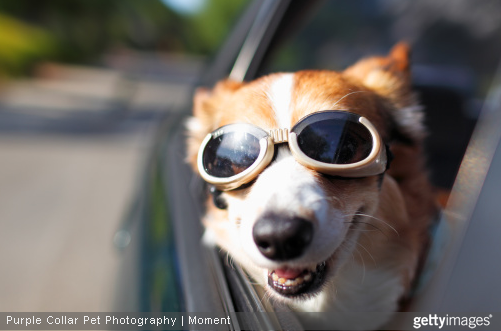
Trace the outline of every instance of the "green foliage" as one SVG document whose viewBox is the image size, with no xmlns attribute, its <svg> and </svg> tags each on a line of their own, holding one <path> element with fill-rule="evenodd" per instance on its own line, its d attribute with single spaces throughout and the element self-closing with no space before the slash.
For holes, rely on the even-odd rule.
<svg viewBox="0 0 501 331">
<path fill-rule="evenodd" d="M 131 0 L 39 0 L 35 2 L 26 0 L 18 0 L 14 1 L 0 1 L 0 10 L 18 18 L 46 29 L 57 42 L 57 50 L 58 60 L 77 62 L 88 60 L 107 49 L 116 45 L 121 45 L 141 49 L 153 49 L 158 48 L 158 44 L 162 39 L 162 31 L 169 30 L 169 25 L 180 25 L 180 18 L 157 0 L 147 0 L 141 1 Z"/>
<path fill-rule="evenodd" d="M 41 59 L 47 59 L 65 62 L 82 63 L 96 60 L 104 52 L 114 48 L 130 48 L 139 50 L 160 51 L 209 55 L 215 52 L 233 24 L 237 15 L 248 1 L 244 0 L 233 1 L 219 0 L 209 0 L 202 11 L 192 16 L 180 15 L 169 8 L 159 0 L 36 0 L 0 0 L 0 71 L 16 74 L 23 73 L 35 62 Z"/>
<path fill-rule="evenodd" d="M 54 42 L 50 35 L 45 31 L 4 15 L 0 14 L 0 76 L 6 76 L 22 74 L 29 70 L 32 63 L 39 60 L 50 56 L 54 46 Z"/>
<path fill-rule="evenodd" d="M 222 42 L 238 18 L 238 14 L 243 10 L 249 1 L 247 0 L 234 0 L 230 1 L 224 0 L 212 0 L 207 2 L 203 11 L 191 18 L 189 23 L 191 27 L 192 38 L 187 38 L 190 42 L 190 47 L 195 51 L 202 53 L 209 53 L 214 51 Z"/>
</svg>

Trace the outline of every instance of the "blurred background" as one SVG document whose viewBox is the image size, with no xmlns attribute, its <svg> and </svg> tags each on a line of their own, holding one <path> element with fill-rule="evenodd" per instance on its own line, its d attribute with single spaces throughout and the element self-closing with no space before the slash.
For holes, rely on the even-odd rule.
<svg viewBox="0 0 501 331">
<path fill-rule="evenodd" d="M 201 0 L 0 0 L 0 311 L 112 311 L 118 292 L 128 292 L 128 280 L 118 285 L 117 279 L 136 275 L 135 267 L 121 268 L 123 256 L 117 248 L 130 244 L 126 233 L 116 232 L 134 207 L 134 197 L 143 183 L 146 164 L 151 153 L 161 125 L 178 113 L 189 113 L 192 92 L 211 65 L 217 54 L 230 34 L 251 1 Z M 487 96 L 497 90 L 494 77 L 501 57 L 501 0 L 482 0 L 434 0 L 354 0 L 350 1 L 316 1 L 311 12 L 290 12 L 256 69 L 256 76 L 273 72 L 317 68 L 341 70 L 363 56 L 385 54 L 397 41 L 404 40 L 412 44 L 414 84 L 426 106 L 426 119 L 430 134 L 427 141 L 431 178 L 436 185 L 448 191 L 452 186 L 465 150 Z M 151 200 L 145 209 L 150 209 L 152 244 L 163 254 L 142 253 L 150 257 L 151 270 L 143 266 L 143 292 L 152 293 L 139 308 L 143 310 L 171 311 L 176 289 L 165 276 L 168 264 L 160 241 L 173 234 L 166 221 L 170 206 L 166 206 L 160 168 L 149 184 Z M 225 62 L 235 60 L 230 55 Z"/>
<path fill-rule="evenodd" d="M 224 39 L 247 1 L 201 0 L 105 0 L 43 0 L 35 2 L 26 0 L 0 0 L 0 311 L 111 311 L 120 255 L 113 243 L 115 233 L 129 206 L 158 125 L 162 118 L 186 105 L 193 85 Z"/>
</svg>

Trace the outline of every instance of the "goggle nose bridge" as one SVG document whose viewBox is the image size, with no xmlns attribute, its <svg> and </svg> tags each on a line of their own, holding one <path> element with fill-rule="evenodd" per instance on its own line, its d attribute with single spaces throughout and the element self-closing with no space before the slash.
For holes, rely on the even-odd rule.
<svg viewBox="0 0 501 331">
<path fill-rule="evenodd" d="M 287 128 L 283 128 L 281 129 L 273 129 L 269 130 L 269 134 L 274 144 L 284 143 L 289 141 L 289 131 Z"/>
</svg>

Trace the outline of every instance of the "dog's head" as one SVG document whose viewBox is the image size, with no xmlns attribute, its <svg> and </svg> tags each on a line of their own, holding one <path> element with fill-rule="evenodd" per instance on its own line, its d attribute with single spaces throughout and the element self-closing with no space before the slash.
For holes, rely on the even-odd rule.
<svg viewBox="0 0 501 331">
<path fill-rule="evenodd" d="M 385 173 L 371 176 L 347 177 L 325 174 L 300 163 L 286 144 L 276 144 L 271 162 L 251 181 L 235 189 L 213 192 L 213 196 L 207 201 L 207 212 L 203 221 L 207 231 L 206 235 L 227 251 L 259 282 L 264 285 L 272 296 L 291 302 L 308 298 L 332 284 L 337 272 L 347 261 L 373 258 L 367 248 L 360 249 L 362 233 L 375 229 L 386 238 L 391 237 L 398 224 L 390 224 L 382 218 L 391 218 L 393 223 L 404 222 L 406 212 L 402 197 L 394 180 Z M 197 170 L 197 153 L 206 135 L 225 125 L 235 123 L 249 123 L 264 130 L 289 129 L 308 115 L 327 110 L 349 111 L 367 118 L 380 135 L 383 144 L 390 144 L 396 139 L 410 145 L 421 140 L 423 133 L 420 110 L 410 89 L 408 47 L 404 44 L 397 44 L 387 57 L 374 57 L 363 60 L 342 72 L 324 71 L 307 71 L 272 74 L 248 83 L 221 81 L 212 90 L 198 89 L 194 101 L 194 117 L 189 120 L 188 159 Z M 372 253 L 379 248 L 373 242 Z"/>
</svg>

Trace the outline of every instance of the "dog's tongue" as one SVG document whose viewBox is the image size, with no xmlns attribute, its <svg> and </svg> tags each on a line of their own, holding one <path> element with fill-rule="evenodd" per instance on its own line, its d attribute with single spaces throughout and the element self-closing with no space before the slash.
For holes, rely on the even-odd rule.
<svg viewBox="0 0 501 331">
<path fill-rule="evenodd" d="M 277 269 L 274 271 L 276 275 L 280 278 L 290 279 L 294 279 L 298 277 L 303 271 L 303 269 L 283 268 L 279 268 L 281 269 Z"/>
</svg>

